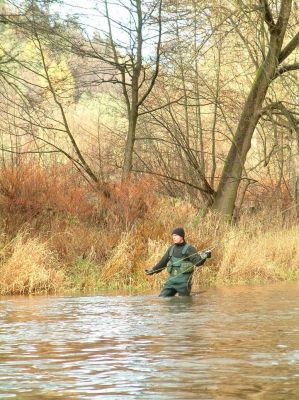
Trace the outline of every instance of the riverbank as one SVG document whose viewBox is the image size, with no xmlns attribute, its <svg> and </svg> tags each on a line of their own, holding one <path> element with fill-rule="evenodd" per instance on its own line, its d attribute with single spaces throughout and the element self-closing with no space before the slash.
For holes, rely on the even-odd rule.
<svg viewBox="0 0 299 400">
<path fill-rule="evenodd" d="M 66 259 L 51 246 L 51 236 L 47 241 L 42 237 L 31 237 L 28 232 L 19 233 L 17 237 L 3 247 L 1 251 L 0 284 L 0 295 L 42 293 L 98 291 L 102 289 L 109 289 L 146 291 L 150 289 L 158 291 L 166 277 L 166 272 L 150 277 L 145 276 L 144 269 L 153 266 L 164 253 L 171 241 L 171 237 L 143 237 L 138 227 L 134 227 L 128 232 L 123 233 L 115 247 L 108 252 L 107 257 L 102 263 L 97 260 L 91 246 L 90 253 L 85 256 L 73 254 L 74 263 L 68 263 Z M 205 235 L 209 228 L 204 224 L 201 228 L 187 229 L 188 239 L 200 249 L 216 246 L 212 258 L 207 261 L 204 267 L 197 270 L 194 275 L 194 284 L 207 287 L 216 285 L 257 284 L 284 281 L 294 281 L 299 280 L 299 255 L 298 251 L 299 233 L 298 228 L 265 231 L 256 229 L 247 230 L 238 227 L 226 229 L 224 234 Z"/>
<path fill-rule="evenodd" d="M 122 232 L 113 247 L 102 249 L 101 240 L 107 247 L 107 237 L 102 230 L 70 222 L 60 234 L 50 233 L 47 239 L 43 234 L 35 235 L 27 224 L 14 238 L 6 242 L 2 235 L 0 278 L 0 294 L 51 293 L 65 291 L 97 291 L 103 288 L 137 290 L 159 289 L 166 276 L 166 272 L 150 277 L 145 276 L 144 269 L 152 267 L 164 253 L 171 242 L 170 232 L 173 226 L 184 225 L 188 235 L 187 239 L 200 250 L 215 246 L 212 258 L 206 262 L 205 267 L 195 271 L 194 283 L 201 286 L 261 283 L 284 281 L 295 281 L 299 279 L 299 228 L 295 226 L 281 228 L 277 224 L 266 230 L 260 219 L 250 219 L 237 226 L 220 225 L 213 217 L 199 218 L 195 211 L 187 204 L 173 204 L 163 201 L 153 214 L 164 207 L 177 217 L 171 224 L 167 217 L 163 222 L 155 215 L 132 226 L 128 231 Z M 184 218 L 184 208 L 188 209 L 189 219 Z M 103 261 L 100 260 L 101 254 L 99 250 L 104 251 Z"/>
<path fill-rule="evenodd" d="M 151 268 L 162 256 L 171 242 L 171 230 L 177 226 L 184 226 L 187 235 L 186 239 L 200 250 L 215 247 L 212 256 L 202 269 L 195 270 L 194 285 L 204 286 L 278 282 L 299 280 L 299 228 L 293 215 L 282 211 L 281 207 L 268 205 L 241 215 L 234 225 L 222 223 L 217 215 L 207 214 L 187 201 L 156 195 L 153 181 L 131 182 L 124 185 L 119 183 L 109 187 L 109 198 L 93 191 L 86 184 L 66 185 L 66 181 L 75 181 L 66 171 L 49 172 L 31 167 L 31 171 L 18 170 L 18 175 L 5 177 L 2 171 L 0 205 L 3 218 L 0 228 L 0 295 L 18 294 L 98 291 L 105 288 L 137 291 L 159 290 L 166 276 L 166 272 L 148 278 L 144 273 L 144 268 Z"/>
</svg>

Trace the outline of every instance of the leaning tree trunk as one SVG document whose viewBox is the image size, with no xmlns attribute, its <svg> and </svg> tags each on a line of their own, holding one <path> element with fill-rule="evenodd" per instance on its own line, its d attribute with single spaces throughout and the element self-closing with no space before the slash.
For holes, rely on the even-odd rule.
<svg viewBox="0 0 299 400">
<path fill-rule="evenodd" d="M 249 94 L 245 102 L 236 132 L 223 170 L 213 206 L 214 209 L 218 211 L 228 219 L 231 220 L 233 214 L 237 193 L 241 178 L 242 172 L 246 159 L 247 154 L 251 146 L 251 141 L 254 131 L 259 120 L 263 102 L 272 79 L 274 78 L 279 62 L 279 57 L 281 50 L 291 9 L 292 0 L 283 0 L 281 7 L 280 14 L 276 23 L 273 22 L 272 16 L 266 15 L 265 19 L 269 27 L 270 35 L 270 41 L 267 55 L 264 61 L 258 69 L 256 76 Z"/>
</svg>

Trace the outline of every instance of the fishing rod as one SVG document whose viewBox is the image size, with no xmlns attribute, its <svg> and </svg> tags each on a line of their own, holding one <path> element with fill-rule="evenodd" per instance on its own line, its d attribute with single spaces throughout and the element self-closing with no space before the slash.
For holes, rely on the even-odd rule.
<svg viewBox="0 0 299 400">
<path fill-rule="evenodd" d="M 192 254 L 180 259 L 180 261 L 183 261 L 197 254 L 199 254 L 201 255 L 202 253 L 211 252 L 216 248 L 223 246 L 224 244 L 238 236 L 240 234 L 237 234 L 233 236 L 220 243 L 219 243 L 212 247 L 205 250 L 204 251 L 200 250 Z M 166 268 L 166 265 L 165 267 L 155 270 L 152 274 L 158 273 Z M 187 271 L 185 271 L 178 274 L 173 277 L 172 277 L 168 279 L 176 278 L 182 274 L 186 272 Z M 171 257 L 170 256 L 168 261 L 169 261 Z M 151 271 L 149 270 L 144 270 L 147 271 Z M 205 259 L 208 258 L 207 256 Z M 194 266 L 190 267 L 191 268 Z M 149 275 L 151 275 L 150 273 Z"/>
</svg>

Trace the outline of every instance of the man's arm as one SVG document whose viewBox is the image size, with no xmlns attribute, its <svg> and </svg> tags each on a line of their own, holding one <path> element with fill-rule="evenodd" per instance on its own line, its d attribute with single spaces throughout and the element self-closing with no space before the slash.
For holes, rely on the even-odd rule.
<svg viewBox="0 0 299 400">
<path fill-rule="evenodd" d="M 157 264 L 151 269 L 146 269 L 145 272 L 147 275 L 151 275 L 157 273 L 158 273 L 164 269 L 165 269 L 170 258 L 169 253 L 169 248 Z"/>
<path fill-rule="evenodd" d="M 206 259 L 211 257 L 211 251 L 209 250 L 199 253 L 194 246 L 189 246 L 188 250 L 187 248 L 186 257 L 196 266 L 200 266 L 204 264 L 206 260 Z"/>
</svg>

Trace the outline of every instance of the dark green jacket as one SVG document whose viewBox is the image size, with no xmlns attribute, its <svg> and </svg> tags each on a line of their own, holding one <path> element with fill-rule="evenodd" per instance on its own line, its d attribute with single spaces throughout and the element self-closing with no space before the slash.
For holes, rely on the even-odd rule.
<svg viewBox="0 0 299 400">
<path fill-rule="evenodd" d="M 194 266 L 199 266 L 203 265 L 206 259 L 201 257 L 194 246 L 189 245 L 185 253 L 186 254 L 182 254 L 182 251 L 186 243 L 186 242 L 181 243 L 183 244 L 177 244 L 171 245 L 161 259 L 152 269 L 152 271 L 157 273 L 166 268 L 170 261 L 171 257 L 171 250 L 173 247 L 172 254 L 173 256 L 177 258 L 184 258 L 186 261 L 190 261 Z"/>
</svg>

